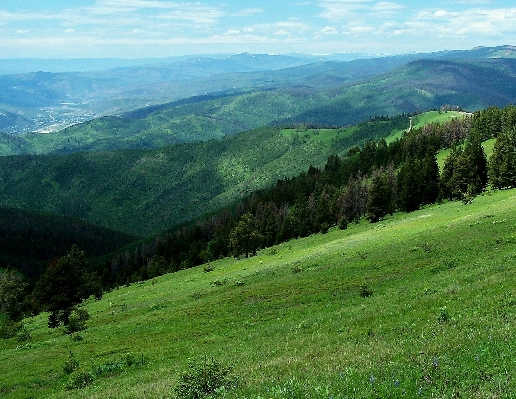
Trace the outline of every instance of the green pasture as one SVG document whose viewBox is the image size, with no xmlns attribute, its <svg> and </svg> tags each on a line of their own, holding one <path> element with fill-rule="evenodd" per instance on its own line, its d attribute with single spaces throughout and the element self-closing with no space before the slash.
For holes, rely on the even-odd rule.
<svg viewBox="0 0 516 399">
<path fill-rule="evenodd" d="M 120 288 L 104 295 L 101 301 L 88 300 L 85 305 L 92 318 L 78 340 L 46 327 L 46 314 L 24 320 L 29 340 L 0 340 L 0 393 L 3 398 L 171 398 L 179 375 L 191 358 L 211 357 L 233 367 L 239 383 L 236 389 L 219 394 L 226 398 L 395 398 L 404 396 L 414 398 L 509 398 L 516 389 L 516 322 L 516 231 L 515 190 L 485 193 L 468 206 L 456 201 L 432 206 L 410 214 L 395 214 L 374 225 L 363 221 L 342 231 L 335 228 L 325 235 L 318 234 L 261 251 L 250 259 L 226 259 L 212 263 L 210 269 L 203 266 Z M 82 371 L 95 376 L 85 388 L 66 390 L 67 383 Z M 69 376 L 63 368 L 72 355 L 79 367 Z M 131 357 L 141 361 L 126 362 Z"/>
</svg>

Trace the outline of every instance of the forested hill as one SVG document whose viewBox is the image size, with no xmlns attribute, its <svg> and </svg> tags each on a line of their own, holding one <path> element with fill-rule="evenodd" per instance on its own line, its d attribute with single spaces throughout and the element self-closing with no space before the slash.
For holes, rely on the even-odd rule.
<svg viewBox="0 0 516 399">
<path fill-rule="evenodd" d="M 202 141 L 218 138 L 267 125 L 279 126 L 305 124 L 333 127 L 349 126 L 377 115 L 396 115 L 440 108 L 445 105 L 459 106 L 465 110 L 472 111 L 492 106 L 502 106 L 516 102 L 516 60 L 505 58 L 469 60 L 422 59 L 416 60 L 392 70 L 358 82 L 343 84 L 348 66 L 341 71 L 328 69 L 325 74 L 307 73 L 307 66 L 302 71 L 288 70 L 294 75 L 299 74 L 299 83 L 294 79 L 282 78 L 265 89 L 254 88 L 250 91 L 222 93 L 198 97 L 136 111 L 125 115 L 100 118 L 50 134 L 31 134 L 12 136 L 0 135 L 0 154 L 6 155 L 28 153 L 38 154 L 127 149 L 155 148 L 174 143 Z M 350 72 L 353 78 L 359 72 Z"/>
<path fill-rule="evenodd" d="M 23 272 L 27 278 L 32 279 L 40 275 L 54 258 L 64 256 L 74 244 L 87 252 L 89 257 L 97 257 L 110 254 L 126 245 L 134 242 L 138 237 L 89 224 L 76 218 L 53 214 L 2 207 L 0 207 L 0 267 L 11 266 Z"/>
<path fill-rule="evenodd" d="M 273 187 L 256 192 L 239 202 L 236 207 L 225 209 L 156 238 L 155 242 L 134 247 L 113 259 L 109 268 L 110 274 L 117 276 L 116 284 L 155 276 L 157 259 L 163 270 L 174 271 L 198 265 L 227 256 L 252 256 L 260 249 L 316 233 L 326 233 L 333 225 L 345 230 L 351 222 L 358 222 L 364 218 L 375 224 L 394 212 L 413 212 L 421 207 L 447 201 L 460 200 L 465 205 L 470 204 L 487 189 L 504 189 L 516 187 L 516 106 L 500 109 L 492 107 L 461 120 L 456 118 L 442 125 L 434 124 L 412 129 L 400 139 L 369 141 L 361 148 L 353 147 L 345 157 L 330 156 L 323 168 L 309 167 L 307 171 L 290 179 L 282 179 Z M 443 165 L 439 167 L 436 155 L 442 149 L 449 149 Z M 489 162 L 483 145 L 489 148 Z"/>
<path fill-rule="evenodd" d="M 408 115 L 366 123 L 347 129 L 314 130 L 303 127 L 296 129 L 284 129 L 267 127 L 217 140 L 166 147 L 154 150 L 99 152 L 89 152 L 58 156 L 13 156 L 0 158 L 0 180 L 2 184 L 0 205 L 72 215 L 99 225 L 138 235 L 154 234 L 228 204 L 258 189 L 268 187 L 280 179 L 302 173 L 309 165 L 322 166 L 330 154 L 345 152 L 351 147 L 371 139 L 377 140 L 390 134 L 392 130 L 401 131 L 409 127 Z"/>
<path fill-rule="evenodd" d="M 367 115 L 391 115 L 437 108 L 445 104 L 460 105 L 463 109 L 471 111 L 483 109 L 489 106 L 501 107 L 516 102 L 516 59 L 492 59 L 472 61 L 456 60 L 451 61 L 426 59 L 414 61 L 387 73 L 349 87 L 341 87 L 333 89 L 328 93 L 331 100 L 313 109 L 284 120 L 285 123 L 305 123 L 337 125 L 349 121 L 355 122 L 368 117 Z"/>
</svg>

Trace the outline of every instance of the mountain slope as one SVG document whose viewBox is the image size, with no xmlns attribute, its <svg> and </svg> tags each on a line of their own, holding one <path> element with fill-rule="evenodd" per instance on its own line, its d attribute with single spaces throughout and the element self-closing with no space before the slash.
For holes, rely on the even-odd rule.
<svg viewBox="0 0 516 399">
<path fill-rule="evenodd" d="M 323 166 L 329 155 L 342 152 L 368 139 L 379 139 L 375 126 L 383 125 L 382 134 L 387 135 L 394 129 L 408 128 L 408 118 L 402 116 L 391 120 L 366 123 L 365 136 L 362 129 L 313 130 L 304 128 L 285 130 L 269 127 L 205 142 L 169 146 L 154 150 L 90 152 L 48 156 L 13 156 L 0 158 L 0 204 L 23 209 L 45 210 L 49 212 L 72 215 L 97 224 L 132 234 L 143 235 L 154 234 L 180 223 L 227 205 L 257 189 L 268 187 L 281 178 L 294 176 L 307 170 L 309 165 Z M 354 135 L 355 130 L 360 133 L 359 137 Z"/>
<path fill-rule="evenodd" d="M 173 397 L 173 388 L 190 361 L 201 367 L 204 359 L 214 359 L 226 366 L 233 366 L 232 375 L 239 377 L 237 388 L 221 390 L 225 398 L 320 399 L 334 398 L 409 397 L 511 397 L 516 388 L 514 377 L 516 301 L 514 292 L 515 268 L 514 244 L 515 190 L 494 192 L 477 198 L 470 206 L 452 202 L 425 208 L 410 214 L 397 214 L 376 225 L 364 223 L 294 241 L 262 251 L 256 257 L 242 260 L 226 259 L 212 263 L 210 273 L 199 267 L 164 276 L 107 293 L 101 301 L 88 301 L 84 307 L 92 316 L 79 341 L 47 328 L 47 314 L 24 320 L 31 339 L 23 344 L 14 339 L 0 341 L 0 371 L 3 377 L 1 389 L 5 399 L 25 397 L 79 398 L 132 397 L 146 398 Z M 66 390 L 65 386 L 90 372 L 94 382 L 82 388 Z M 78 368 L 70 376 L 62 370 L 69 359 L 78 361 Z"/>
<path fill-rule="evenodd" d="M 287 123 L 322 123 L 338 125 L 364 119 L 373 115 L 389 115 L 438 108 L 444 105 L 459 106 L 468 111 L 472 111 L 492 106 L 503 106 L 516 102 L 516 59 L 493 59 L 472 62 L 466 61 L 418 60 L 385 74 L 356 85 L 338 88 L 333 91 L 333 99 L 326 104 L 283 121 Z"/>
<path fill-rule="evenodd" d="M 107 255 L 124 246 L 135 241 L 137 237 L 89 224 L 75 218 L 58 215 L 10 208 L 0 207 L 0 268 L 12 267 L 21 271 L 28 278 L 37 277 L 48 265 L 54 258 L 66 255 L 75 243 L 91 257 L 97 257 Z"/>
</svg>

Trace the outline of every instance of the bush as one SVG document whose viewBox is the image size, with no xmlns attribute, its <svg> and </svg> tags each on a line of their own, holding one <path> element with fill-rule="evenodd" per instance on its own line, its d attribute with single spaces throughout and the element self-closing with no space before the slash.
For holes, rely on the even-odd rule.
<svg viewBox="0 0 516 399">
<path fill-rule="evenodd" d="M 64 367 L 63 365 L 63 370 L 65 373 L 66 374 L 70 374 L 79 366 L 79 362 L 78 361 L 74 356 L 72 352 L 70 350 L 70 354 L 69 357 L 65 362 Z"/>
<path fill-rule="evenodd" d="M 344 217 L 340 219 L 339 224 L 339 229 L 342 230 L 346 230 L 348 227 L 349 223 L 347 219 L 347 218 Z"/>
<path fill-rule="evenodd" d="M 67 391 L 68 390 L 80 389 L 84 388 L 92 383 L 93 383 L 94 379 L 93 375 L 91 373 L 82 371 L 83 372 L 77 372 L 71 375 L 71 377 L 65 387 Z"/>
<path fill-rule="evenodd" d="M 23 323 L 19 322 L 15 322 L 9 319 L 6 319 L 1 322 L 0 323 L 0 338 L 6 339 L 15 337 L 21 331 L 23 327 Z"/>
<path fill-rule="evenodd" d="M 369 297 L 373 295 L 373 291 L 367 284 L 363 284 L 360 288 L 360 296 L 364 298 L 365 298 Z"/>
<path fill-rule="evenodd" d="M 31 338 L 30 332 L 28 330 L 24 324 L 22 323 L 21 327 L 17 333 L 16 336 L 17 341 L 20 342 L 26 342 L 30 340 Z"/>
<path fill-rule="evenodd" d="M 72 334 L 86 329 L 86 321 L 90 319 L 89 313 L 85 309 L 79 308 L 74 310 L 70 316 L 68 323 L 65 327 L 65 334 Z"/>
<path fill-rule="evenodd" d="M 176 397 L 182 399 L 199 399 L 206 398 L 210 396 L 216 396 L 219 392 L 228 390 L 232 388 L 236 385 L 236 379 L 229 376 L 233 367 L 226 367 L 216 360 L 205 357 L 201 360 L 196 358 L 190 359 L 188 370 L 184 372 L 180 375 L 178 383 L 175 388 Z"/>
<path fill-rule="evenodd" d="M 214 271 L 215 269 L 215 268 L 212 264 L 208 263 L 209 264 L 204 265 L 203 270 L 204 273 L 208 273 Z"/>
</svg>

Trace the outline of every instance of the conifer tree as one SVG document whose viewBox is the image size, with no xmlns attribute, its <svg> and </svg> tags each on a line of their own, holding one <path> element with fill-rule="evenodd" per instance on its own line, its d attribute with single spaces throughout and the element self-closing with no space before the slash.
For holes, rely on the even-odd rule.
<svg viewBox="0 0 516 399">
<path fill-rule="evenodd" d="M 377 222 L 387 215 L 391 206 L 392 193 L 388 177 L 383 168 L 373 170 L 371 181 L 368 192 L 367 211 L 366 217 L 371 222 Z"/>
<path fill-rule="evenodd" d="M 511 188 L 516 187 L 516 127 L 511 130 L 503 133 L 499 135 L 495 143 L 493 153 L 490 159 L 489 166 L 489 180 L 492 187 L 499 189 Z"/>
<path fill-rule="evenodd" d="M 68 254 L 53 262 L 47 269 L 38 282 L 34 291 L 34 296 L 41 306 L 42 310 L 51 312 L 49 319 L 49 327 L 54 328 L 62 324 L 67 326 L 70 314 L 78 304 L 91 295 L 96 294 L 97 298 L 102 296 L 100 281 L 98 277 L 87 271 L 87 264 L 84 252 L 79 250 L 74 244 Z"/>
<path fill-rule="evenodd" d="M 420 184 L 421 190 L 421 204 L 424 205 L 431 204 L 435 203 L 438 198 L 439 194 L 439 185 L 440 181 L 439 172 L 439 167 L 437 161 L 436 156 L 434 151 L 430 150 L 426 155 L 422 162 L 421 169 L 421 180 Z"/>
<path fill-rule="evenodd" d="M 407 212 L 418 210 L 422 199 L 422 187 L 420 175 L 420 162 L 411 157 L 409 157 L 405 163 L 403 163 L 398 173 L 398 179 L 399 205 L 400 210 Z"/>
</svg>

